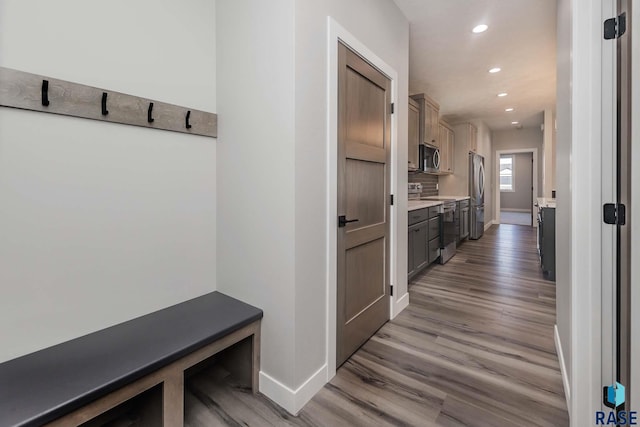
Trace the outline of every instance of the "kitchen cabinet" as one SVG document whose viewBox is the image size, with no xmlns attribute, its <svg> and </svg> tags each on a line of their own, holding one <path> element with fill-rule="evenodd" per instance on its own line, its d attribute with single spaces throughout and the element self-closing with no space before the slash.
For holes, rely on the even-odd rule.
<svg viewBox="0 0 640 427">
<path fill-rule="evenodd" d="M 439 212 L 439 207 L 431 207 L 410 211 L 408 219 L 409 226 L 408 233 L 408 277 L 410 279 L 419 273 L 426 267 L 437 260 L 440 255 L 440 236 L 441 220 Z"/>
<path fill-rule="evenodd" d="M 541 266 L 543 273 L 548 280 L 555 280 L 555 260 L 556 256 L 555 245 L 555 208 L 541 206 L 538 202 L 538 248 Z"/>
<path fill-rule="evenodd" d="M 478 143 L 477 138 L 478 132 L 477 127 L 470 123 L 468 123 L 469 130 L 468 133 L 468 139 L 469 151 L 476 153 L 477 153 L 478 147 Z"/>
<path fill-rule="evenodd" d="M 422 270 L 428 263 L 427 245 L 428 239 L 428 228 L 426 222 L 423 222 L 409 227 L 409 251 L 411 254 L 412 261 L 410 265 L 411 269 L 410 274 L 416 273 Z"/>
<path fill-rule="evenodd" d="M 419 127 L 420 141 L 427 144 L 440 148 L 439 133 L 439 104 L 424 94 L 417 94 L 410 97 L 418 103 L 420 112 L 419 119 Z"/>
<path fill-rule="evenodd" d="M 454 132 L 446 122 L 440 121 L 439 124 L 439 136 L 440 156 L 441 160 L 440 165 L 440 174 L 450 174 L 454 173 Z"/>
<path fill-rule="evenodd" d="M 408 124 L 408 170 L 417 170 L 419 167 L 419 146 L 421 142 L 420 137 L 420 105 L 414 100 L 409 97 L 409 106 L 408 113 L 409 111 Z"/>
<path fill-rule="evenodd" d="M 470 211 L 469 200 L 458 201 L 457 211 L 459 212 L 459 231 L 457 237 L 457 242 L 458 244 L 464 239 L 468 238 L 470 229 L 469 227 L 470 223 Z"/>
</svg>

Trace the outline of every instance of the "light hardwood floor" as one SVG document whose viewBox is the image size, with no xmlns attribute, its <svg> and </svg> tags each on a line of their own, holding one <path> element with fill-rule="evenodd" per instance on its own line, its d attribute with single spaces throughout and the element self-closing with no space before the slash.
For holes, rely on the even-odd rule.
<svg viewBox="0 0 640 427">
<path fill-rule="evenodd" d="M 393 320 L 385 325 L 339 369 L 336 375 L 295 418 L 265 398 L 233 385 L 219 368 L 214 367 L 187 381 L 187 426 L 267 426 L 271 425 L 326 426 L 569 426 L 568 417 L 553 337 L 555 317 L 555 284 L 543 279 L 537 260 L 534 228 L 500 224 L 488 230 L 482 239 L 463 243 L 455 256 L 445 265 L 435 265 L 416 278 L 410 286 L 410 306 Z"/>
</svg>

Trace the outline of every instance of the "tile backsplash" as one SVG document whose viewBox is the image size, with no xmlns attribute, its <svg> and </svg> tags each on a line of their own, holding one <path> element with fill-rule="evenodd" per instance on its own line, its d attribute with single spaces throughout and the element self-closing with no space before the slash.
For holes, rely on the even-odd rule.
<svg viewBox="0 0 640 427">
<path fill-rule="evenodd" d="M 438 176 L 422 173 L 408 173 L 408 182 L 412 183 L 415 182 L 422 184 L 422 192 L 421 196 L 425 197 L 430 196 L 438 196 L 438 190 L 436 187 L 438 183 Z"/>
</svg>

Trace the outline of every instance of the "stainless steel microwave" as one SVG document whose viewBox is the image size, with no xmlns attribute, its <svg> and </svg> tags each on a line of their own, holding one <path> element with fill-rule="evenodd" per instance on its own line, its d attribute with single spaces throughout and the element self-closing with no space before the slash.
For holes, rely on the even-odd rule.
<svg viewBox="0 0 640 427">
<path fill-rule="evenodd" d="M 421 144 L 419 148 L 420 162 L 420 170 L 427 173 L 438 173 L 440 164 L 440 152 L 438 148 L 425 144 Z"/>
</svg>

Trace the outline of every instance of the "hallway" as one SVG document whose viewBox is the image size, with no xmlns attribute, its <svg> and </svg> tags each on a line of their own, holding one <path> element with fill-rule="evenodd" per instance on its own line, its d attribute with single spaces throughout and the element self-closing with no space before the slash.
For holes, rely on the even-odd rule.
<svg viewBox="0 0 640 427">
<path fill-rule="evenodd" d="M 519 212 L 501 211 L 500 216 L 500 224 L 506 224 L 519 225 L 532 226 L 532 219 L 531 212 L 525 213 L 527 212 Z"/>
<path fill-rule="evenodd" d="M 292 417 L 263 397 L 254 397 L 247 390 L 219 385 L 225 374 L 215 367 L 190 380 L 185 403 L 190 414 L 186 426 L 238 425 L 293 425 L 316 426 L 357 425 L 368 426 L 568 426 L 568 417 L 560 372 L 554 344 L 553 327 L 555 320 L 555 284 L 543 279 L 537 260 L 535 228 L 502 225 L 491 227 L 480 240 L 463 242 L 455 257 L 445 265 L 435 265 L 414 280 L 410 288 L 410 306 L 393 320 L 385 325 L 339 369 L 337 375 L 305 407 L 297 417 Z"/>
</svg>

